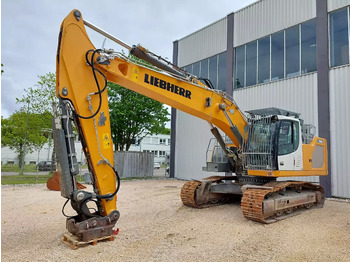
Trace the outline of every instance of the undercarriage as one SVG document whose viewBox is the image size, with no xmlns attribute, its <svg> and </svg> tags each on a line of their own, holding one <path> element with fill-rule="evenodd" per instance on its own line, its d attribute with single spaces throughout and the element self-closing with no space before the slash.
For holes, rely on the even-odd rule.
<svg viewBox="0 0 350 262">
<path fill-rule="evenodd" d="M 194 180 L 185 182 L 181 190 L 181 198 L 184 205 L 196 208 L 202 208 L 214 205 L 229 203 L 236 199 L 235 196 L 241 196 L 241 207 L 243 215 L 248 219 L 262 223 L 272 223 L 298 214 L 308 209 L 317 207 L 318 208 L 322 207 L 325 199 L 323 187 L 309 182 L 291 181 L 273 181 L 273 179 L 261 178 L 240 178 L 233 176 L 211 176 L 200 181 Z"/>
</svg>

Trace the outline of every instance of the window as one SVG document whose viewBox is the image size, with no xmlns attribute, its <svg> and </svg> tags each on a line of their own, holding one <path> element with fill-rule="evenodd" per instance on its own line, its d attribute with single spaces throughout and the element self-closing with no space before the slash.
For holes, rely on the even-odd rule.
<svg viewBox="0 0 350 262">
<path fill-rule="evenodd" d="M 223 90 L 221 91 L 226 91 L 226 68 L 227 57 L 226 52 L 218 55 L 219 62 L 218 63 L 218 89 Z"/>
<path fill-rule="evenodd" d="M 278 142 L 278 154 L 281 155 L 285 155 L 290 153 L 294 151 L 292 136 L 292 123 L 289 121 L 282 121 L 280 127 L 279 137 Z"/>
<path fill-rule="evenodd" d="M 258 41 L 258 83 L 262 83 L 269 82 L 270 78 L 270 36 L 263 38 Z"/>
<path fill-rule="evenodd" d="M 280 79 L 284 78 L 284 31 L 271 35 L 271 81 Z"/>
<path fill-rule="evenodd" d="M 348 10 L 349 9 L 345 8 L 338 11 L 332 12 L 330 15 L 330 56 L 331 62 L 330 60 L 331 67 L 347 64 L 349 63 L 349 43 L 348 36 L 349 38 L 348 31 Z"/>
<path fill-rule="evenodd" d="M 209 58 L 209 78 L 215 89 L 219 88 L 217 86 L 217 56 L 214 56 Z"/>
<path fill-rule="evenodd" d="M 316 71 L 317 67 L 316 62 L 316 19 L 314 19 L 309 21 L 302 24 L 301 25 L 301 73 L 306 73 Z"/>
<path fill-rule="evenodd" d="M 208 78 L 208 59 L 205 59 L 201 61 L 201 68 L 200 77 L 203 78 Z"/>
<path fill-rule="evenodd" d="M 189 65 L 183 68 L 187 73 L 192 74 L 192 65 L 193 64 Z"/>
<path fill-rule="evenodd" d="M 200 73 L 200 62 L 197 62 L 193 64 L 193 69 L 192 74 L 195 76 L 199 77 Z"/>
<path fill-rule="evenodd" d="M 299 59 L 300 55 L 299 50 L 299 25 L 293 27 L 286 30 L 285 29 L 286 37 L 286 76 L 289 77 L 297 75 L 299 75 L 300 71 L 299 64 Z"/>
<path fill-rule="evenodd" d="M 256 80 L 257 66 L 257 42 L 255 41 L 246 45 L 246 86 L 254 85 L 258 82 Z"/>
<path fill-rule="evenodd" d="M 235 88 L 240 88 L 245 86 L 244 82 L 245 68 L 245 45 L 238 47 L 235 50 L 235 67 L 234 65 L 235 74 L 234 78 L 235 80 L 234 82 Z"/>
<path fill-rule="evenodd" d="M 235 48 L 234 75 L 234 82 L 235 88 L 239 88 L 281 79 L 287 77 L 291 77 L 306 73 L 317 71 L 316 50 L 316 19 L 313 19 L 279 32 L 269 35 L 257 40 Z"/>
<path fill-rule="evenodd" d="M 206 59 L 204 59 L 193 64 L 183 67 L 184 70 L 200 78 L 204 78 L 210 80 L 214 88 L 218 88 L 223 91 L 227 90 L 226 89 L 226 68 L 227 56 L 226 52 L 219 54 Z"/>
<path fill-rule="evenodd" d="M 291 121 L 282 121 L 280 127 L 278 143 L 278 154 L 280 155 L 284 155 L 289 154 L 297 150 L 299 146 L 299 125 L 297 122 Z"/>
<path fill-rule="evenodd" d="M 172 144 L 171 143 L 171 139 L 168 139 L 168 145 Z"/>
<path fill-rule="evenodd" d="M 296 151 L 298 149 L 299 145 L 299 123 L 295 122 L 293 122 L 293 141 L 294 151 Z"/>
<path fill-rule="evenodd" d="M 159 142 L 159 144 L 161 144 L 165 145 L 166 143 L 166 139 L 161 139 L 160 137 Z"/>
<path fill-rule="evenodd" d="M 164 151 L 159 151 L 159 157 L 165 157 L 166 156 L 166 152 Z"/>
<path fill-rule="evenodd" d="M 154 157 L 158 157 L 158 152 L 159 151 L 155 150 L 150 151 L 154 154 Z"/>
</svg>

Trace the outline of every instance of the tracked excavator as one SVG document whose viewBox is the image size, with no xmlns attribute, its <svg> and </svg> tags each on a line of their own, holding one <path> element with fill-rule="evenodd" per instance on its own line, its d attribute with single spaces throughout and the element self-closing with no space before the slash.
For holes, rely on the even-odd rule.
<svg viewBox="0 0 350 262">
<path fill-rule="evenodd" d="M 276 108 L 269 108 L 249 111 L 245 115 L 239 108 L 235 101 L 227 94 L 214 88 L 209 79 L 199 79 L 141 46 L 130 46 L 84 19 L 79 10 L 74 10 L 63 20 L 59 33 L 56 68 L 56 92 L 59 102 L 54 108 L 53 132 L 57 155 L 61 194 L 78 214 L 73 217 L 68 217 L 66 223 L 68 231 L 82 242 L 113 236 L 113 228 L 120 216 L 116 206 L 116 197 L 121 183 L 114 164 L 107 91 L 107 81 L 110 81 L 208 122 L 214 138 L 210 143 L 207 153 L 207 166 L 202 169 L 211 172 L 224 172 L 222 176 L 217 175 L 202 179 L 185 182 L 181 190 L 181 198 L 184 205 L 196 208 L 200 208 L 227 202 L 235 195 L 241 196 L 241 204 L 243 215 L 248 219 L 263 223 L 271 223 L 301 212 L 310 208 L 323 206 L 325 196 L 322 186 L 310 182 L 294 181 L 277 181 L 277 178 L 286 177 L 321 176 L 327 175 L 327 144 L 325 139 L 315 136 L 314 127 L 303 122 L 298 113 Z M 94 192 L 88 192 L 77 187 L 76 176 L 79 172 L 74 145 L 73 124 L 78 132 L 87 161 Z M 96 49 L 90 40 L 86 31 L 86 27 L 93 29 L 125 48 L 140 59 L 136 62 L 124 54 L 110 49 Z M 138 61 L 146 61 L 155 67 L 151 68 Z"/>
</svg>

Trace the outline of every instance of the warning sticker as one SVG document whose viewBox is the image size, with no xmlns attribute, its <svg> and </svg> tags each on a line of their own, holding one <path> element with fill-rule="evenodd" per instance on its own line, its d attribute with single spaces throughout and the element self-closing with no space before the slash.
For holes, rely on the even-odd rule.
<svg viewBox="0 0 350 262">
<path fill-rule="evenodd" d="M 103 149 L 109 149 L 111 146 L 111 141 L 109 133 L 104 133 L 103 136 Z"/>
<path fill-rule="evenodd" d="M 139 71 L 138 67 L 133 67 L 132 72 L 132 80 L 136 82 L 138 82 L 139 78 Z"/>
</svg>

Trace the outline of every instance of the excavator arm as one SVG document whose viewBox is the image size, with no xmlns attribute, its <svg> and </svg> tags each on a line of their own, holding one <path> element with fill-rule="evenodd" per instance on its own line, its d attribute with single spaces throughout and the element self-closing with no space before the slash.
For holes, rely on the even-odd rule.
<svg viewBox="0 0 350 262">
<path fill-rule="evenodd" d="M 73 10 L 63 21 L 60 30 L 58 44 L 56 68 L 56 94 L 60 101 L 55 114 L 54 135 L 57 150 L 61 195 L 71 201 L 72 206 L 77 212 L 79 216 L 67 219 L 67 227 L 70 232 L 76 235 L 82 235 L 98 218 L 101 225 L 99 229 L 91 230 L 84 234 L 84 241 L 112 232 L 105 233 L 105 226 L 112 220 L 114 224 L 120 216 L 116 208 L 116 194 L 119 188 L 118 173 L 114 170 L 113 147 L 111 137 L 107 90 L 107 81 L 110 81 L 209 122 L 213 130 L 215 126 L 222 130 L 232 141 L 232 146 L 239 148 L 242 144 L 244 128 L 246 124 L 245 118 L 233 101 L 222 92 L 209 87 L 174 66 L 170 66 L 149 55 L 147 50 L 140 47 L 132 48 L 131 53 L 154 64 L 158 68 L 154 69 L 133 62 L 127 57 L 112 50 L 106 50 L 96 49 L 91 42 L 85 29 L 85 24 L 91 25 L 84 21 L 79 10 Z M 77 163 L 75 158 L 73 133 L 71 124 L 73 120 L 82 142 L 94 188 L 94 193 L 89 193 L 77 189 L 75 178 L 77 171 Z M 96 212 L 91 213 L 87 204 L 92 201 L 98 206 Z"/>
</svg>

